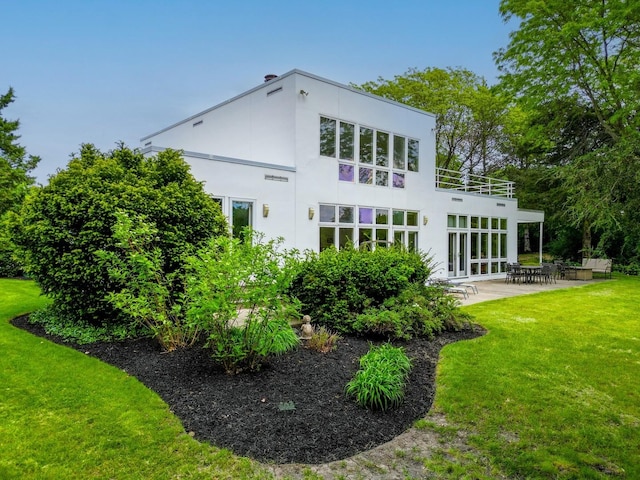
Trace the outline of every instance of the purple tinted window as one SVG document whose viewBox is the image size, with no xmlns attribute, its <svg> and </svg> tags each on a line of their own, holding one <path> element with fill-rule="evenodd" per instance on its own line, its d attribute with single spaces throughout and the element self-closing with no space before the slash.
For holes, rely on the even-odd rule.
<svg viewBox="0 0 640 480">
<path fill-rule="evenodd" d="M 359 223 L 364 224 L 373 224 L 373 209 L 371 208 L 359 208 Z"/>
<path fill-rule="evenodd" d="M 400 173 L 393 173 L 393 187 L 398 188 L 404 188 L 405 186 L 405 175 Z"/>
<path fill-rule="evenodd" d="M 353 182 L 354 178 L 354 165 L 339 164 L 339 180 L 342 181 L 346 181 Z"/>
</svg>

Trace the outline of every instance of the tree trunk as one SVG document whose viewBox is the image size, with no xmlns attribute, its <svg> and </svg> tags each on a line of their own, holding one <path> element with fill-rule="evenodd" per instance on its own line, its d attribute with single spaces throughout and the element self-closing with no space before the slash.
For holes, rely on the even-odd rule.
<svg viewBox="0 0 640 480">
<path fill-rule="evenodd" d="M 527 224 L 524 228 L 524 253 L 529 253 L 532 251 L 531 247 L 530 236 L 529 227 Z"/>
<path fill-rule="evenodd" d="M 583 223 L 582 240 L 582 258 L 590 258 L 592 251 L 592 243 L 590 223 L 586 221 Z"/>
</svg>

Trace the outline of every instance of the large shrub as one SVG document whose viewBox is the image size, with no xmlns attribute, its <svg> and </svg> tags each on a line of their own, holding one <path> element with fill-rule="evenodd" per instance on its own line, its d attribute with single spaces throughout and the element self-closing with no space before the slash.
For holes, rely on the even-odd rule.
<svg viewBox="0 0 640 480">
<path fill-rule="evenodd" d="M 113 234 L 120 252 L 116 252 L 101 250 L 97 252 L 97 257 L 107 266 L 110 278 L 122 285 L 121 290 L 108 292 L 106 297 L 116 308 L 130 316 L 134 325 L 150 331 L 166 352 L 191 345 L 198 339 L 199 330 L 197 325 L 188 325 L 184 320 L 184 308 L 182 295 L 175 295 L 174 288 L 182 286 L 183 282 L 174 280 L 182 271 L 166 274 L 163 270 L 162 252 L 155 244 L 158 232 L 154 225 L 147 222 L 143 216 L 137 215 L 132 217 L 125 212 L 119 211 L 115 213 L 117 218 Z"/>
<path fill-rule="evenodd" d="M 91 145 L 83 145 L 79 155 L 72 158 L 67 167 L 50 178 L 48 186 L 32 191 L 20 210 L 19 222 L 12 227 L 12 236 L 27 273 L 37 281 L 44 293 L 53 299 L 56 310 L 65 316 L 95 324 L 110 323 L 128 320 L 128 316 L 116 308 L 105 298 L 107 293 L 121 290 L 123 284 L 110 276 L 106 265 L 97 261 L 95 251 L 116 251 L 116 240 L 112 235 L 116 211 L 144 215 L 157 229 L 156 245 L 161 253 L 162 269 L 167 275 L 182 269 L 182 255 L 194 251 L 212 237 L 226 232 L 226 222 L 218 206 L 204 191 L 201 184 L 195 180 L 179 152 L 167 150 L 154 157 L 146 157 L 138 151 L 121 146 L 104 154 Z"/>
<path fill-rule="evenodd" d="M 243 370 L 257 370 L 269 356 L 287 352 L 298 345 L 299 339 L 287 320 L 292 316 L 298 317 L 297 303 L 284 295 L 291 281 L 296 263 L 295 252 L 281 250 L 282 239 L 264 241 L 261 235 L 247 230 L 243 240 L 220 236 L 214 239 L 187 260 L 186 297 L 186 312 L 187 324 L 196 327 L 203 332 L 212 357 L 229 373 L 236 373 Z"/>
<path fill-rule="evenodd" d="M 431 272 L 430 259 L 423 254 L 410 252 L 404 249 L 392 248 L 377 248 L 373 251 L 350 248 L 338 250 L 330 248 L 318 254 L 308 253 L 292 283 L 291 292 L 301 301 L 303 312 L 311 315 L 313 321 L 345 333 L 354 332 L 354 323 L 358 315 L 373 308 L 381 307 L 388 299 L 398 296 L 412 284 L 424 285 Z"/>
</svg>

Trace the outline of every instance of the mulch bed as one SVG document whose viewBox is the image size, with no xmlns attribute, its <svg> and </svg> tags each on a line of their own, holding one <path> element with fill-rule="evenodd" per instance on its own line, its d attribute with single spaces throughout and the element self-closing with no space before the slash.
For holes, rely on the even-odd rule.
<svg viewBox="0 0 640 480">
<path fill-rule="evenodd" d="M 205 349 L 193 348 L 163 354 L 152 339 L 142 339 L 84 345 L 65 343 L 59 338 L 46 334 L 41 326 L 28 323 L 28 317 L 21 317 L 13 321 L 14 325 L 37 335 L 78 350 L 122 369 L 159 394 L 181 421 L 185 429 L 200 440 L 264 462 L 317 464 L 343 459 L 389 441 L 406 430 L 430 409 L 435 391 L 435 369 L 440 349 L 446 344 L 479 336 L 484 333 L 478 326 L 459 332 L 448 332 L 431 341 L 422 339 L 402 343 L 414 366 L 407 386 L 404 402 L 398 408 L 382 413 L 361 408 L 353 400 L 345 396 L 345 386 L 358 370 L 358 359 L 368 351 L 370 344 L 365 338 L 343 337 L 335 350 L 324 354 L 302 347 L 290 354 L 275 358 L 259 372 L 230 376 L 215 368 Z"/>
</svg>

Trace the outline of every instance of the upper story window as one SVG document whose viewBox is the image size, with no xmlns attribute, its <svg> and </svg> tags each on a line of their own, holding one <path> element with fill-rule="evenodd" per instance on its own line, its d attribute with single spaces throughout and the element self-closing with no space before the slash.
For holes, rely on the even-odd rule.
<svg viewBox="0 0 640 480">
<path fill-rule="evenodd" d="M 336 155 L 336 120 L 330 119 L 325 117 L 321 117 L 320 122 L 320 156 L 335 157 Z"/>
<path fill-rule="evenodd" d="M 419 141 L 400 135 L 326 117 L 320 117 L 320 155 L 338 159 L 338 177 L 340 181 L 385 187 L 405 188 L 406 172 L 417 172 L 419 168 Z"/>
</svg>

